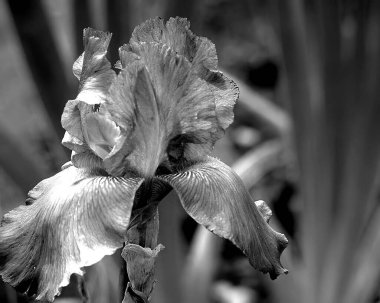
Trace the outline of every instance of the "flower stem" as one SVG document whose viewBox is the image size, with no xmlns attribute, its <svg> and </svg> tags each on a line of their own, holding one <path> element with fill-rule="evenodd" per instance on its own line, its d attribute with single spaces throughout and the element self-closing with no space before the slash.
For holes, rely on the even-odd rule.
<svg viewBox="0 0 380 303">
<path fill-rule="evenodd" d="M 152 216 L 147 221 L 142 214 L 140 220 L 141 223 L 130 229 L 127 234 L 128 239 L 122 253 L 122 256 L 126 262 L 126 274 L 129 281 L 126 287 L 123 303 L 148 303 L 155 283 L 154 277 L 155 259 L 158 253 L 163 248 L 162 244 L 157 246 L 157 242 L 159 226 L 158 212 L 156 207 Z"/>
</svg>

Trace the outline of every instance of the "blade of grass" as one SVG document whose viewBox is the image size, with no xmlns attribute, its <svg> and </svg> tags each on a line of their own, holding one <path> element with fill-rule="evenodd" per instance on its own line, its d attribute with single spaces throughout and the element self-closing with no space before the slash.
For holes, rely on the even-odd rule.
<svg viewBox="0 0 380 303">
<path fill-rule="evenodd" d="M 46 176 L 44 171 L 38 167 L 32 159 L 30 159 L 28 153 L 21 149 L 19 145 L 7 134 L 2 131 L 2 128 L 0 128 L 0 142 L 2 142 L 3 148 L 0 148 L 0 166 L 6 171 L 9 176 L 22 190 L 25 194 L 32 188 L 42 179 Z"/>
<path fill-rule="evenodd" d="M 368 221 L 368 213 L 373 211 L 375 199 L 373 197 L 376 184 L 375 177 L 377 172 L 380 150 L 378 130 L 380 126 L 379 122 L 380 108 L 377 101 L 377 97 L 379 93 L 378 85 L 367 77 L 379 76 L 379 60 L 375 53 L 379 53 L 379 46 L 371 57 L 365 42 L 366 33 L 370 32 L 366 24 L 369 19 L 368 12 L 375 13 L 374 9 L 368 10 L 365 4 L 359 7 L 357 43 L 356 41 L 356 60 L 348 63 L 355 68 L 351 82 L 346 83 L 346 88 L 353 97 L 349 100 L 344 100 L 351 114 L 346 126 L 347 136 L 345 142 L 345 150 L 341 154 L 344 165 L 344 171 L 342 171 L 339 201 L 340 214 L 336 223 L 336 228 L 332 234 L 332 242 L 336 245 L 332 248 L 327 262 L 325 277 L 329 277 L 334 283 L 329 283 L 323 288 L 326 294 L 331 294 L 324 302 L 337 302 L 348 289 L 347 283 L 353 274 L 352 267 L 357 254 L 357 250 L 361 245 L 361 238 Z M 371 37 L 370 42 L 379 44 L 378 36 Z"/>
<path fill-rule="evenodd" d="M 79 1 L 73 1 L 72 6 L 74 17 L 74 29 L 76 53 L 78 57 L 83 51 L 83 29 L 89 27 L 94 27 L 94 25 L 91 16 L 91 8 L 90 10 L 91 0 L 83 0 Z"/>
<path fill-rule="evenodd" d="M 326 192 L 325 187 L 328 183 L 329 175 L 325 174 L 323 179 L 318 177 L 319 166 L 328 167 L 329 159 L 323 144 L 319 127 L 323 118 L 321 114 L 323 93 L 321 79 L 321 73 L 316 42 L 307 30 L 309 21 L 305 15 L 305 2 L 297 1 L 277 1 L 277 12 L 280 22 L 280 29 L 283 55 L 286 76 L 285 81 L 289 90 L 290 110 L 294 125 L 294 137 L 300 173 L 300 197 L 303 204 L 303 209 L 300 226 L 301 228 L 300 237 L 306 271 L 310 279 L 310 284 L 315 284 L 319 269 L 319 250 L 324 240 L 324 236 L 319 227 L 324 224 L 324 217 L 319 216 L 320 210 L 318 205 L 320 196 Z M 310 302 L 317 302 L 319 293 L 312 289 L 309 295 Z"/>
<path fill-rule="evenodd" d="M 40 0 L 31 1 L 13 0 L 8 0 L 7 2 L 14 21 L 23 51 L 34 81 L 50 118 L 55 131 L 59 137 L 63 136 L 63 130 L 60 123 L 61 119 L 61 113 L 66 102 L 72 95 L 73 90 L 69 87 L 55 43 L 51 32 L 49 26 L 47 18 Z"/>
<path fill-rule="evenodd" d="M 372 198 L 379 151 L 380 138 L 378 133 L 380 109 L 375 97 L 379 95 L 377 82 L 369 80 L 378 78 L 379 62 L 378 58 L 367 54 L 363 45 L 363 37 L 368 32 L 363 25 L 359 25 L 355 46 L 357 55 L 354 59 L 349 56 L 341 59 L 340 42 L 340 17 L 338 13 L 339 4 L 335 1 L 312 2 L 305 5 L 299 1 L 279 2 L 283 33 L 282 41 L 291 99 L 295 136 L 300 165 L 302 198 L 305 206 L 302 215 L 303 253 L 309 277 L 306 296 L 313 302 L 341 302 L 348 287 L 347 282 L 352 274 L 352 267 L 369 214 L 373 208 L 374 203 Z M 378 36 L 374 35 L 369 41 L 378 41 Z M 365 13 L 359 11 L 364 21 L 367 17 Z M 366 6 L 366 2 L 361 2 L 362 8 Z"/>
<path fill-rule="evenodd" d="M 348 282 L 345 294 L 341 302 L 353 303 L 360 302 L 371 302 L 370 300 L 375 296 L 380 284 L 380 271 L 377 265 L 380 264 L 380 208 L 378 207 L 376 212 L 373 217 L 359 248 L 357 252 L 355 261 L 351 270 L 352 273 Z"/>
</svg>

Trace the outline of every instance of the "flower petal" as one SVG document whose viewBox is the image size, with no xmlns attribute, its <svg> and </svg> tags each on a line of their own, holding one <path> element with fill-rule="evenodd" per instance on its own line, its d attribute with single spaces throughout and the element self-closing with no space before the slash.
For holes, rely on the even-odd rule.
<svg viewBox="0 0 380 303">
<path fill-rule="evenodd" d="M 265 273 L 269 273 L 272 279 L 276 278 L 279 274 L 288 272 L 280 264 L 280 255 L 288 243 L 284 235 L 274 231 L 266 222 L 268 211 L 261 207 L 265 215 L 261 215 L 251 197 L 245 188 L 241 180 L 233 170 L 219 160 L 209 157 L 206 161 L 193 164 L 182 172 L 175 174 L 157 177 L 168 182 L 177 192 L 184 208 L 191 217 L 217 235 L 230 240 L 246 254 L 252 266 Z"/>
<path fill-rule="evenodd" d="M 20 291 L 39 300 L 47 300 L 52 301 L 59 292 L 60 287 L 67 285 L 72 273 L 82 274 L 80 268 L 97 262 L 105 255 L 112 254 L 117 248 L 122 246 L 127 229 L 133 204 L 135 192 L 143 181 L 142 179 L 126 179 L 109 177 L 100 170 L 77 169 L 73 165 L 66 168 L 54 176 L 39 183 L 34 189 L 29 192 L 28 205 L 19 207 L 4 216 L 0 229 L 0 273 L 5 281 L 16 287 Z"/>
<path fill-rule="evenodd" d="M 140 25 L 133 31 L 130 43 L 155 42 L 164 44 L 175 50 L 178 54 L 186 57 L 196 68 L 204 67 L 211 70 L 217 69 L 218 61 L 215 46 L 211 41 L 206 38 L 196 36 L 190 29 L 190 23 L 187 19 L 178 17 L 169 19 L 165 26 L 161 18 L 157 17 L 149 20 Z"/>
<path fill-rule="evenodd" d="M 106 56 L 107 51 L 111 38 L 112 34 L 106 32 L 98 31 L 90 28 L 84 29 L 84 47 L 83 62 L 80 77 L 79 95 L 76 98 L 89 104 L 99 104 L 105 101 L 107 97 L 107 91 L 110 85 L 116 76 L 115 72 L 111 69 L 111 65 Z"/>
<path fill-rule="evenodd" d="M 88 145 L 79 139 L 71 135 L 66 131 L 61 143 L 66 147 L 72 150 L 71 157 L 71 162 L 75 167 L 79 168 L 96 169 L 94 168 L 104 169 L 104 167 L 102 159 L 92 152 Z"/>
<path fill-rule="evenodd" d="M 164 112 L 168 107 L 170 112 L 175 112 L 178 118 L 182 133 L 187 135 L 190 142 L 197 143 L 211 142 L 212 144 L 222 136 L 225 129 L 233 122 L 233 107 L 238 97 L 238 89 L 235 83 L 217 70 L 218 61 L 214 44 L 206 38 L 196 36 L 189 30 L 190 24 L 185 18 L 172 18 L 164 25 L 160 18 L 150 19 L 136 28 L 132 35 L 129 46 L 125 46 L 124 50 L 129 50 L 139 55 L 149 71 L 160 105 Z M 168 72 L 169 68 L 165 70 L 165 66 L 171 67 L 176 66 L 176 72 Z M 172 55 L 175 59 L 170 60 L 166 59 Z M 172 105 L 176 105 L 176 110 L 171 109 Z M 122 64 L 131 60 L 121 60 Z M 182 68 L 181 63 L 186 63 Z M 172 74 L 176 76 L 171 78 Z"/>
<path fill-rule="evenodd" d="M 115 150 L 108 156 L 111 167 L 108 171 L 115 175 L 115 169 L 125 165 L 120 165 L 120 161 L 128 162 L 128 167 L 137 167 L 137 171 L 144 176 L 153 175 L 165 154 L 170 140 L 179 136 L 186 142 L 201 143 L 213 143 L 220 137 L 223 130 L 219 125 L 214 89 L 215 85 L 205 79 L 201 79 L 192 71 L 190 62 L 184 56 L 178 56 L 174 50 L 163 44 L 153 43 L 142 43 L 131 46 L 127 45 L 120 49 L 122 69 L 117 78 L 110 88 L 110 94 L 112 101 L 106 103 L 107 108 L 118 125 L 124 129 L 125 141 L 128 147 L 123 146 L 123 151 Z M 138 55 L 139 59 L 132 59 L 131 52 Z"/>
<path fill-rule="evenodd" d="M 213 91 L 209 88 L 209 84 L 203 79 L 199 78 L 196 74 L 191 72 L 191 63 L 183 56 L 177 55 L 175 51 L 167 46 L 162 44 L 152 43 L 141 43 L 143 44 L 133 46 L 133 50 L 138 54 L 149 72 L 150 77 L 155 92 L 162 123 L 167 128 L 168 134 L 171 138 L 181 134 L 186 136 L 191 141 L 204 143 L 215 138 L 219 132 L 215 110 L 216 108 Z"/>
<path fill-rule="evenodd" d="M 81 119 L 82 113 L 78 108 L 80 101 L 86 104 L 93 105 L 97 105 L 103 103 L 108 97 L 108 91 L 109 87 L 117 74 L 111 69 L 111 65 L 106 56 L 108 46 L 111 38 L 112 34 L 88 28 L 84 30 L 84 52 L 75 62 L 73 68 L 74 75 L 78 77 L 80 81 L 79 88 L 79 93 L 76 99 L 68 101 L 63 112 L 61 121 L 63 127 L 72 135 L 83 141 L 84 140 L 82 132 Z"/>
<path fill-rule="evenodd" d="M 209 71 L 205 75 L 206 80 L 209 84 L 209 88 L 212 90 L 215 102 L 216 107 L 215 111 L 219 126 L 224 130 L 233 122 L 234 116 L 233 109 L 236 102 L 239 96 L 239 89 L 235 82 L 224 75 L 220 72 Z"/>
<path fill-rule="evenodd" d="M 120 135 L 120 130 L 114 122 L 110 119 L 103 115 L 96 113 L 88 113 L 84 118 L 83 125 L 86 125 L 83 128 L 85 132 L 84 134 L 88 145 L 95 153 L 97 155 L 103 159 L 110 153 L 112 149 L 115 145 Z"/>
<path fill-rule="evenodd" d="M 142 69 L 137 73 L 133 93 L 134 98 L 133 103 L 133 109 L 134 115 L 131 117 L 133 126 L 133 132 L 128 138 L 125 143 L 132 147 L 124 157 L 113 157 L 116 153 L 116 149 L 105 162 L 106 166 L 109 164 L 109 171 L 115 174 L 115 168 L 122 166 L 127 166 L 142 176 L 153 176 L 162 159 L 166 149 L 165 142 L 166 132 L 160 121 L 158 106 L 154 90 L 148 72 L 143 66 Z M 119 86 L 112 86 L 111 91 L 123 91 L 123 84 Z M 126 72 L 122 71 L 118 78 L 122 77 Z M 119 160 L 128 162 L 126 163 L 119 163 Z M 115 104 L 119 104 L 119 101 L 115 101 Z"/>
<path fill-rule="evenodd" d="M 66 104 L 61 117 L 61 123 L 63 128 L 72 136 L 84 142 L 84 138 L 82 130 L 81 121 L 81 114 L 78 108 L 78 101 L 76 100 L 69 100 Z"/>
<path fill-rule="evenodd" d="M 66 131 L 62 140 L 62 145 L 71 150 L 76 152 L 77 153 L 81 153 L 86 151 L 90 149 L 89 148 L 86 143 L 76 137 L 71 135 L 71 134 Z"/>
<path fill-rule="evenodd" d="M 110 88 L 110 94 L 111 98 L 106 101 L 107 108 L 115 122 L 126 131 L 128 135 L 133 128 L 136 108 L 136 104 L 134 98 L 134 93 L 138 72 L 142 69 L 142 65 L 138 63 L 138 59 L 134 60 L 133 65 L 129 57 L 136 57 L 137 55 L 123 50 L 123 46 L 119 50 L 120 58 L 123 63 L 124 68 L 121 70 Z M 128 66 L 128 68 L 124 67 Z"/>
</svg>

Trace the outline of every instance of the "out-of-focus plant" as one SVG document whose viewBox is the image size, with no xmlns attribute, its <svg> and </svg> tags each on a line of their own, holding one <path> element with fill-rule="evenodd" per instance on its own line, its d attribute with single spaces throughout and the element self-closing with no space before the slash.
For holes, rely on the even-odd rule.
<svg viewBox="0 0 380 303">
<path fill-rule="evenodd" d="M 153 275 L 155 259 L 162 246 L 157 244 L 158 224 L 157 204 L 172 188 L 176 191 L 186 212 L 198 222 L 217 235 L 230 240 L 246 254 L 252 266 L 274 278 L 287 271 L 280 264 L 279 256 L 288 243 L 285 236 L 274 231 L 267 223 L 269 210 L 264 203 L 255 204 L 240 179 L 232 169 L 218 160 L 209 156 L 212 147 L 233 120 L 233 107 L 238 95 L 236 84 L 218 71 L 215 46 L 207 39 L 195 36 L 189 29 L 189 22 L 180 18 L 171 19 L 165 24 L 158 18 L 147 21 L 136 28 L 129 43 L 119 48 L 120 60 L 116 65 L 118 72 L 112 69 L 106 56 L 111 34 L 91 29 L 84 30 L 84 52 L 74 64 L 73 71 L 79 82 L 79 95 L 67 103 L 62 116 L 62 125 L 66 131 L 62 144 L 72 150 L 71 162 L 66 163 L 58 174 L 41 182 L 29 193 L 26 204 L 5 215 L 0 228 L 0 273 L 5 281 L 16 287 L 19 291 L 38 300 L 52 301 L 62 286 L 67 285 L 71 274 L 82 274 L 81 268 L 98 262 L 103 256 L 111 254 L 126 241 L 122 254 L 127 263 L 126 268 L 129 281 L 123 302 L 148 302 L 154 283 Z"/>
<path fill-rule="evenodd" d="M 295 271 L 291 278 L 274 285 L 280 302 L 322 302 L 326 303 L 349 302 L 373 302 L 380 283 L 380 209 L 378 201 L 379 184 L 378 180 L 380 153 L 380 85 L 380 3 L 376 1 L 277 1 L 281 33 L 290 109 L 294 124 L 294 138 L 299 166 L 299 192 L 303 207 L 298 226 L 297 238 L 302 253 L 289 258 Z"/>
</svg>

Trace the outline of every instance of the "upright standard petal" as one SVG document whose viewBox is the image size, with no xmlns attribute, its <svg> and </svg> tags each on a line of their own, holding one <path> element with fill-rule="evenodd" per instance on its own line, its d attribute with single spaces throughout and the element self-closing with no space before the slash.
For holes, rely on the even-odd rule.
<svg viewBox="0 0 380 303">
<path fill-rule="evenodd" d="M 287 272 L 280 263 L 280 255 L 287 245 L 287 240 L 285 236 L 274 231 L 266 222 L 267 217 L 262 215 L 257 208 L 250 195 L 245 188 L 241 180 L 232 169 L 217 159 L 208 157 L 205 161 L 194 164 L 176 174 L 158 176 L 171 185 L 179 195 L 182 205 L 189 215 L 212 232 L 219 236 L 230 240 L 246 254 L 252 266 L 265 273 L 269 273 L 272 279 L 283 273 Z"/>
<path fill-rule="evenodd" d="M 213 91 L 206 80 L 201 78 L 193 72 L 191 63 L 183 56 L 179 55 L 172 49 L 166 45 L 155 43 L 142 43 L 138 45 L 132 45 L 132 50 L 138 54 L 149 73 L 156 97 L 160 118 L 169 136 L 173 138 L 179 134 L 191 142 L 203 143 L 211 141 L 214 142 L 220 137 L 220 129 L 216 115 L 216 105 Z"/>
<path fill-rule="evenodd" d="M 115 72 L 111 68 L 111 64 L 106 57 L 107 50 L 111 39 L 112 34 L 105 32 L 96 30 L 89 28 L 84 29 L 84 50 L 82 67 L 80 75 L 79 96 L 78 94 L 77 99 L 90 104 L 98 104 L 104 102 L 107 97 L 107 91 L 110 85 L 116 76 Z M 74 70 L 78 63 L 74 64 Z M 78 72 L 74 72 L 75 75 Z"/>
<path fill-rule="evenodd" d="M 150 19 L 136 27 L 132 34 L 130 43 L 155 42 L 165 44 L 174 50 L 180 55 L 184 56 L 198 69 L 202 67 L 212 70 L 217 69 L 218 61 L 215 46 L 211 41 L 204 37 L 197 37 L 190 29 L 190 22 L 185 18 L 175 17 L 177 18 L 171 18 L 164 24 L 162 19 L 158 17 Z"/>
<path fill-rule="evenodd" d="M 138 178 L 130 179 L 116 178 L 105 175 L 103 170 L 78 169 L 73 166 L 69 166 L 58 174 L 41 182 L 30 192 L 27 201 L 27 206 L 21 206 L 6 214 L 2 221 L 0 229 L 0 273 L 4 280 L 20 291 L 39 300 L 45 300 L 52 301 L 59 292 L 60 287 L 67 285 L 72 273 L 82 274 L 81 267 L 88 266 L 97 262 L 105 255 L 112 254 L 117 248 L 122 246 L 125 234 L 128 227 L 135 194 L 143 180 Z"/>
<path fill-rule="evenodd" d="M 108 90 L 111 84 L 116 77 L 116 73 L 111 69 L 111 65 L 106 56 L 107 51 L 112 34 L 88 28 L 84 30 L 84 52 L 77 60 L 74 64 L 73 69 L 74 75 L 80 80 L 79 89 L 79 93 L 76 99 L 68 101 L 63 112 L 61 121 L 64 128 L 72 135 L 83 141 L 82 124 L 83 114 L 79 107 L 85 107 L 86 113 L 91 111 L 93 105 L 97 106 L 105 101 L 108 97 Z"/>
<path fill-rule="evenodd" d="M 199 37 L 192 33 L 190 29 L 190 23 L 187 19 L 178 17 L 171 18 L 164 24 L 161 18 L 156 18 L 148 20 L 136 28 L 133 33 L 130 43 L 133 44 L 156 42 L 161 43 L 168 46 L 178 54 L 184 56 L 191 64 L 191 68 L 196 74 L 207 82 L 214 95 L 216 110 L 216 115 L 219 122 L 219 126 L 224 130 L 233 122 L 233 108 L 239 94 L 237 86 L 232 80 L 228 78 L 218 71 L 218 60 L 215 45 L 208 39 L 204 37 Z"/>
<path fill-rule="evenodd" d="M 184 133 L 192 133 L 192 138 L 197 137 L 198 141 L 209 141 L 213 143 L 222 136 L 224 130 L 233 122 L 233 108 L 238 96 L 238 89 L 235 83 L 217 70 L 218 60 L 214 44 L 206 38 L 194 35 L 190 30 L 190 23 L 185 18 L 170 18 L 166 24 L 159 18 L 151 19 L 136 28 L 133 33 L 129 46 L 131 50 L 139 55 L 149 71 L 160 102 L 166 107 L 175 104 L 182 110 L 177 112 Z M 160 75 L 160 71 L 156 66 L 165 66 L 165 64 L 157 63 L 157 58 L 163 57 L 157 54 L 153 56 L 152 51 L 158 47 L 163 47 L 165 56 L 168 56 L 168 50 L 175 51 L 177 61 L 183 60 L 188 62 L 187 69 L 183 74 L 187 76 L 186 81 L 183 76 L 182 80 L 177 82 L 182 84 L 176 86 L 174 81 L 170 86 L 163 82 L 159 83 L 160 79 L 166 80 L 164 75 Z M 165 99 L 160 96 L 160 89 L 167 86 Z M 177 86 L 182 88 L 182 95 L 176 95 L 174 90 Z M 194 134 L 193 128 L 198 128 L 198 132 Z M 199 116 L 193 114 L 196 110 Z"/>
</svg>

